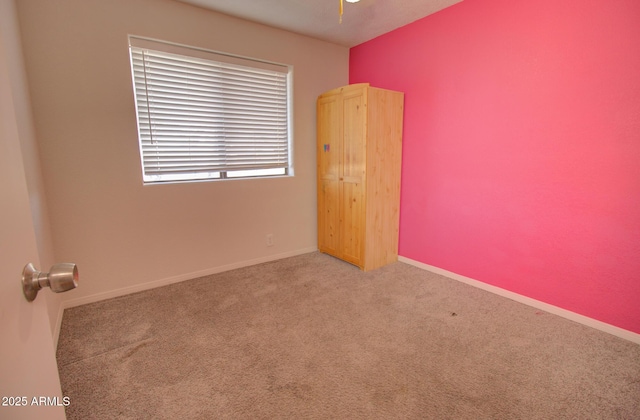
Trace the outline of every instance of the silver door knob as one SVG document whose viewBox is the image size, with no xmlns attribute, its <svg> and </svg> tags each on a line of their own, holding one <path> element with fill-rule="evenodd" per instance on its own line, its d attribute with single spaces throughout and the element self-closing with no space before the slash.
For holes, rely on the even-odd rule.
<svg viewBox="0 0 640 420">
<path fill-rule="evenodd" d="M 44 287 L 49 287 L 53 292 L 58 293 L 64 292 L 73 289 L 77 287 L 79 278 L 76 264 L 72 263 L 61 263 L 53 265 L 48 273 L 43 273 L 35 269 L 34 264 L 30 263 L 24 267 L 22 275 L 22 284 L 25 297 L 29 302 L 33 301 L 36 297 L 39 290 Z"/>
</svg>

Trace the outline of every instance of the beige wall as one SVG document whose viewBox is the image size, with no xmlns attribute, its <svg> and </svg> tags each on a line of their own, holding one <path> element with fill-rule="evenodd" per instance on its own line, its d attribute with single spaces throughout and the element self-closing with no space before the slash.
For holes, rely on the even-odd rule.
<svg viewBox="0 0 640 420">
<path fill-rule="evenodd" d="M 324 91 L 348 83 L 348 49 L 169 0 L 19 0 L 18 10 L 53 235 L 54 250 L 57 260 L 77 262 L 80 274 L 80 288 L 62 295 L 67 306 L 146 288 L 152 282 L 168 282 L 239 265 L 313 250 L 316 246 L 315 139 L 315 98 Z M 127 45 L 128 33 L 294 65 L 294 153 L 295 177 L 147 186 L 142 185 Z M 265 237 L 269 232 L 275 235 L 275 246 L 266 248 Z"/>
</svg>

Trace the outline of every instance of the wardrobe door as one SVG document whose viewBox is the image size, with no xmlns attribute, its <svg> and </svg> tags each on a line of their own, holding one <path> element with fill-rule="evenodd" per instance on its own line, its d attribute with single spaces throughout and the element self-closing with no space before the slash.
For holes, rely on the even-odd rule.
<svg viewBox="0 0 640 420">
<path fill-rule="evenodd" d="M 339 176 L 341 197 L 340 198 L 340 240 L 343 259 L 361 267 L 364 265 L 365 230 L 365 190 L 367 118 L 366 101 L 366 89 L 358 89 L 342 93 L 342 125 L 343 139 L 341 162 Z"/>
<path fill-rule="evenodd" d="M 335 95 L 327 97 L 319 98 L 317 106 L 317 170 L 318 238 L 318 250 L 341 258 L 340 243 L 340 208 L 339 204 L 340 192 L 340 152 L 342 145 L 341 132 L 342 124 L 340 95 Z"/>
</svg>

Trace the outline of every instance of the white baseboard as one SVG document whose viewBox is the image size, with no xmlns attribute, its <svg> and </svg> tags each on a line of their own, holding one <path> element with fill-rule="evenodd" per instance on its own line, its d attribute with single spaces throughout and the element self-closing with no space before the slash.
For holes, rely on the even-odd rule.
<svg viewBox="0 0 640 420">
<path fill-rule="evenodd" d="M 640 334 L 635 333 L 570 311 L 565 309 L 536 300 L 483 282 L 476 280 L 433 266 L 410 259 L 405 257 L 399 256 L 398 260 L 405 263 L 461 282 L 501 296 L 567 319 L 635 343 L 640 345 Z"/>
<path fill-rule="evenodd" d="M 64 309 L 70 308 L 126 295 L 193 279 L 262 263 L 273 261 L 317 251 L 317 247 L 311 247 L 255 259 L 242 261 L 222 266 L 214 267 L 207 269 L 166 278 L 100 293 L 75 299 L 66 300 L 62 302 L 60 308 L 54 334 L 54 344 L 57 349 L 58 340 L 62 323 L 63 313 Z"/>
</svg>

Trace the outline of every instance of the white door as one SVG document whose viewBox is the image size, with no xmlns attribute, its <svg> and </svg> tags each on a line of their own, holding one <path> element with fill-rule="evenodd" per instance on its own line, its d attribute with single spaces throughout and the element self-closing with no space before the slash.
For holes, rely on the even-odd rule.
<svg viewBox="0 0 640 420">
<path fill-rule="evenodd" d="M 33 302 L 27 302 L 23 295 L 20 281 L 23 266 L 32 261 L 40 269 L 33 225 L 18 133 L 10 79 L 8 71 L 8 47 L 17 37 L 6 32 L 6 19 L 12 19 L 2 12 L 7 11 L 7 0 L 0 0 L 0 28 L 0 52 L 0 399 L 0 419 L 64 419 L 65 415 L 54 351 L 44 297 L 40 296 Z M 39 293 L 51 293 L 48 289 Z"/>
</svg>

